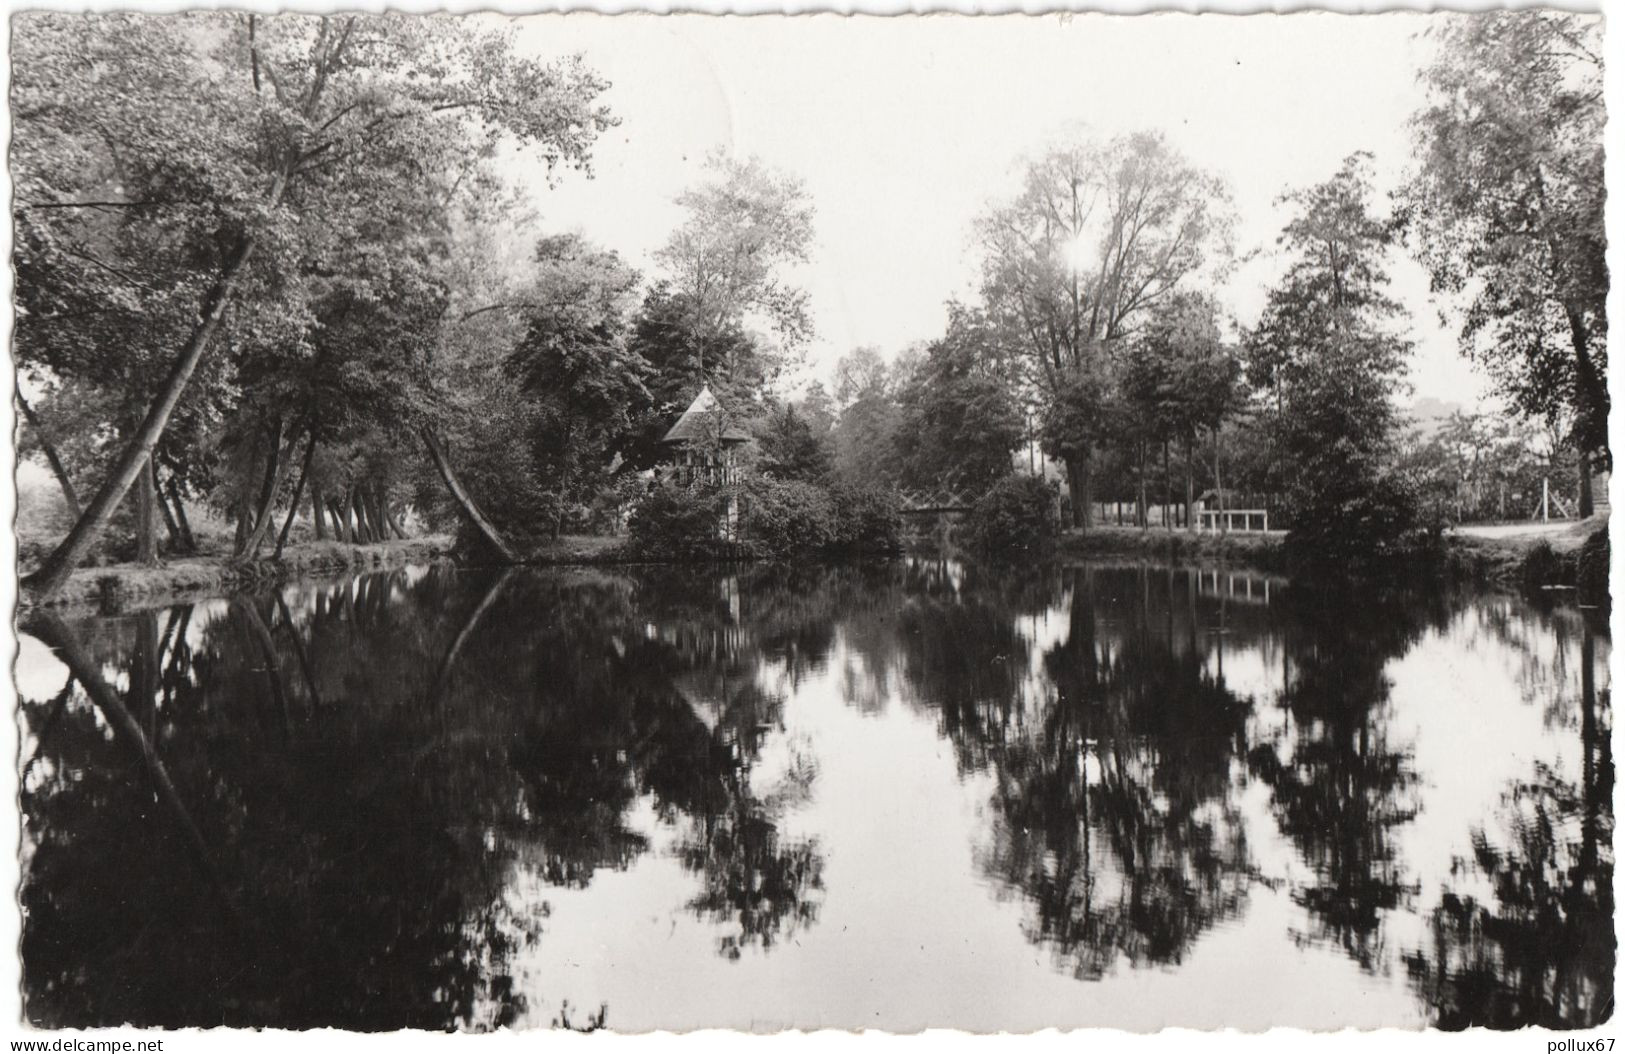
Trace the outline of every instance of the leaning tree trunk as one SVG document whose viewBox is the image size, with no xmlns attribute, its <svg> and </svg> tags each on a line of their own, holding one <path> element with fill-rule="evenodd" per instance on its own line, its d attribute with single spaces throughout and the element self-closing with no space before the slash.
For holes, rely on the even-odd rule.
<svg viewBox="0 0 1625 1054">
<path fill-rule="evenodd" d="M 389 527 L 400 539 L 404 540 L 408 538 L 408 534 L 402 525 L 398 515 L 385 496 L 382 500 L 384 515 Z"/>
<path fill-rule="evenodd" d="M 288 539 L 292 523 L 297 513 L 310 471 L 316 445 L 316 436 L 313 428 L 308 441 L 305 455 L 302 461 L 294 490 L 290 499 L 288 513 L 277 539 L 274 551 L 274 558 L 280 559 Z"/>
<path fill-rule="evenodd" d="M 156 566 L 158 562 L 156 523 L 157 518 L 155 489 L 153 485 L 150 459 L 138 477 L 136 491 L 136 563 L 148 567 Z"/>
<path fill-rule="evenodd" d="M 58 483 L 71 514 L 77 519 L 82 513 L 82 508 L 76 491 L 72 484 L 66 469 L 47 433 L 42 426 L 35 412 L 18 388 L 15 392 L 15 399 L 37 440 Z"/>
<path fill-rule="evenodd" d="M 172 552 L 180 552 L 185 550 L 185 542 L 176 519 L 171 509 L 163 488 L 158 481 L 156 459 L 149 464 L 149 471 L 157 509 L 163 522 L 170 542 Z"/>
<path fill-rule="evenodd" d="M 365 484 L 358 484 L 350 490 L 350 503 L 355 520 L 357 539 L 363 544 L 372 544 L 378 540 L 368 515 L 364 498 Z"/>
<path fill-rule="evenodd" d="M 324 512 L 331 519 L 333 539 L 346 545 L 351 541 L 342 518 L 339 512 L 339 500 L 332 498 L 327 498 Z"/>
<path fill-rule="evenodd" d="M 167 490 L 170 500 L 184 549 L 188 552 L 196 552 L 197 544 L 187 517 L 184 504 L 176 477 L 172 474 Z"/>
<path fill-rule="evenodd" d="M 425 427 L 421 433 L 431 458 L 450 492 L 462 512 L 503 559 L 512 563 L 520 562 L 513 550 L 497 529 L 486 517 L 458 480 L 440 443 L 429 428 Z"/>
<path fill-rule="evenodd" d="M 223 269 L 204 298 L 201 316 L 160 388 L 158 397 L 85 511 L 80 515 L 67 536 L 34 572 L 22 579 L 23 585 L 43 598 L 58 592 L 104 529 L 113 512 L 133 484 L 162 435 L 183 392 L 216 333 L 244 267 L 252 255 L 255 244 L 254 238 L 243 238 L 227 257 Z M 284 179 L 279 178 L 271 196 L 273 204 L 280 199 Z"/>
<path fill-rule="evenodd" d="M 257 552 L 275 519 L 274 515 L 276 499 L 293 464 L 290 454 L 300 435 L 300 429 L 296 428 L 284 446 L 279 447 L 277 443 L 279 436 L 273 433 L 273 443 L 270 449 L 270 461 L 260 499 L 259 511 L 249 536 L 236 554 L 238 559 L 250 558 Z"/>
</svg>

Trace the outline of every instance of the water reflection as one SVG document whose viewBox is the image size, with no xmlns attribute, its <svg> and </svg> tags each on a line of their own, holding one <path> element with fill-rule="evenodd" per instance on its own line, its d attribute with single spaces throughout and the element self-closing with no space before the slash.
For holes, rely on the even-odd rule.
<svg viewBox="0 0 1625 1054">
<path fill-rule="evenodd" d="M 1185 1016 L 1192 991 L 1215 984 L 1203 945 L 1296 957 L 1303 974 L 1338 978 L 1294 1001 L 1259 992 L 1259 1023 L 1341 1023 L 1359 1002 L 1372 1023 L 1582 1027 L 1606 1017 L 1612 1006 L 1612 769 L 1606 636 L 1577 612 L 1457 591 L 1311 588 L 1232 569 L 1098 566 L 1001 568 L 910 561 L 826 568 L 652 569 L 635 574 L 403 571 L 110 619 L 27 619 L 22 660 L 25 1012 L 37 1023 L 461 1028 L 909 1023 L 1028 1028 L 1049 1024 L 1245 1023 L 1247 1006 L 1214 1021 Z M 1107 991 L 1150 969 L 1170 977 L 1170 993 L 1057 1008 L 1058 984 Z M 1031 1008 L 983 1006 L 943 994 L 995 985 L 1029 994 Z M 950 949 L 919 963 L 901 934 L 919 929 Z M 911 809 L 906 845 L 887 833 Z M 654 969 L 672 992 L 632 982 Z M 727 998 L 696 991 L 723 975 Z M 932 743 L 953 762 L 939 778 Z"/>
</svg>

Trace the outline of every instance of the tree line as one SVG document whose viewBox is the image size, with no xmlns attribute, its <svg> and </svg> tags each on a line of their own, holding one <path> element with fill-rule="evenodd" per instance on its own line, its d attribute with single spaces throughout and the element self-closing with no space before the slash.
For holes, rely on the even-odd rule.
<svg viewBox="0 0 1625 1054">
<path fill-rule="evenodd" d="M 596 137 L 619 122 L 601 101 L 608 84 L 578 57 L 546 62 L 518 53 L 510 33 L 450 17 L 34 14 L 17 21 L 14 97 L 16 344 L 24 450 L 37 450 L 57 480 L 72 524 L 24 580 L 37 593 L 53 592 L 116 524 L 142 563 L 198 546 L 187 503 L 226 517 L 236 558 L 286 546 L 297 517 L 318 536 L 366 542 L 403 534 L 413 515 L 509 562 L 551 535 L 617 529 L 645 494 L 665 430 L 704 384 L 753 432 L 759 472 L 778 480 L 984 492 L 1041 450 L 1063 468 L 1075 527 L 1089 527 L 1098 501 L 1126 504 L 1141 525 L 1155 502 L 1189 522 L 1200 493 L 1267 500 L 1306 548 L 1325 554 L 1401 543 L 1442 507 L 1454 461 L 1420 456 L 1395 409 L 1411 347 L 1386 269 L 1394 251 L 1414 253 L 1458 322 L 1463 351 L 1485 368 L 1514 407 L 1569 452 L 1579 514 L 1590 513 L 1592 469 L 1608 466 L 1601 67 L 1594 19 L 1523 11 L 1441 21 L 1412 130 L 1416 161 L 1397 193 L 1378 194 L 1369 155 L 1355 154 L 1323 182 L 1284 194 L 1279 248 L 1288 263 L 1254 325 L 1238 325 L 1216 296 L 1236 254 L 1226 185 L 1153 132 L 1058 143 L 1028 161 L 1015 194 L 990 204 L 974 226 L 981 270 L 977 297 L 949 305 L 946 331 L 891 358 L 864 347 L 842 358 L 832 384 L 783 393 L 815 330 L 795 269 L 810 260 L 815 209 L 800 181 L 750 158 L 713 157 L 646 276 L 581 233 L 541 233 L 497 156 L 518 143 L 545 174 L 589 166 Z"/>
</svg>

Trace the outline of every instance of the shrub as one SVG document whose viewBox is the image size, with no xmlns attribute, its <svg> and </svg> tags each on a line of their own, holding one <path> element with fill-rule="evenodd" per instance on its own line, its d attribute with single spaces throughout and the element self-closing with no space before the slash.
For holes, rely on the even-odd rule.
<svg viewBox="0 0 1625 1054">
<path fill-rule="evenodd" d="M 848 552 L 876 553 L 902 550 L 902 521 L 898 500 L 894 492 L 885 488 L 839 483 L 829 491 L 834 504 L 836 520 L 834 548 Z"/>
<path fill-rule="evenodd" d="M 718 490 L 707 488 L 685 488 L 663 485 L 656 487 L 639 502 L 629 517 L 628 528 L 632 548 L 645 554 L 667 556 L 714 556 L 728 554 L 732 547 L 724 532 L 729 496 Z"/>
<path fill-rule="evenodd" d="M 968 534 L 973 546 L 984 550 L 1034 548 L 1052 539 L 1059 529 L 1057 488 L 1049 482 L 1027 475 L 1008 475 L 995 484 L 972 508 L 967 522 Z"/>
<path fill-rule="evenodd" d="M 1525 555 L 1521 569 L 1521 574 L 1525 588 L 1531 590 L 1537 590 L 1544 586 L 1565 584 L 1566 570 L 1562 559 L 1547 541 L 1543 539 L 1537 542 Z"/>
<path fill-rule="evenodd" d="M 1577 582 L 1580 602 L 1606 608 L 1610 607 L 1609 579 L 1610 569 L 1610 547 L 1607 528 L 1605 527 L 1588 534 L 1580 549 L 1577 561 Z"/>
<path fill-rule="evenodd" d="M 760 478 L 750 486 L 741 520 L 741 535 L 766 555 L 779 555 L 831 547 L 837 539 L 837 519 L 835 503 L 824 489 L 811 483 Z"/>
<path fill-rule="evenodd" d="M 1297 494 L 1288 508 L 1293 524 L 1286 541 L 1288 554 L 1294 564 L 1346 568 L 1365 564 L 1375 559 L 1411 552 L 1419 547 L 1429 528 L 1418 514 L 1416 495 L 1407 480 L 1397 474 L 1389 473 L 1367 477 L 1324 481 L 1309 501 L 1304 494 Z"/>
</svg>

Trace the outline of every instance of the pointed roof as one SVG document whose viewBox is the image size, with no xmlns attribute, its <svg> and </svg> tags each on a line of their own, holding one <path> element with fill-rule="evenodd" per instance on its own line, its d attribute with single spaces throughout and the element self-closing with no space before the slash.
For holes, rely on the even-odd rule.
<svg viewBox="0 0 1625 1054">
<path fill-rule="evenodd" d="M 728 415 L 706 384 L 686 411 L 662 439 L 663 443 L 691 442 L 718 435 L 720 425 L 720 438 L 723 443 L 746 442 L 750 437 L 747 433 L 729 423 Z"/>
</svg>

